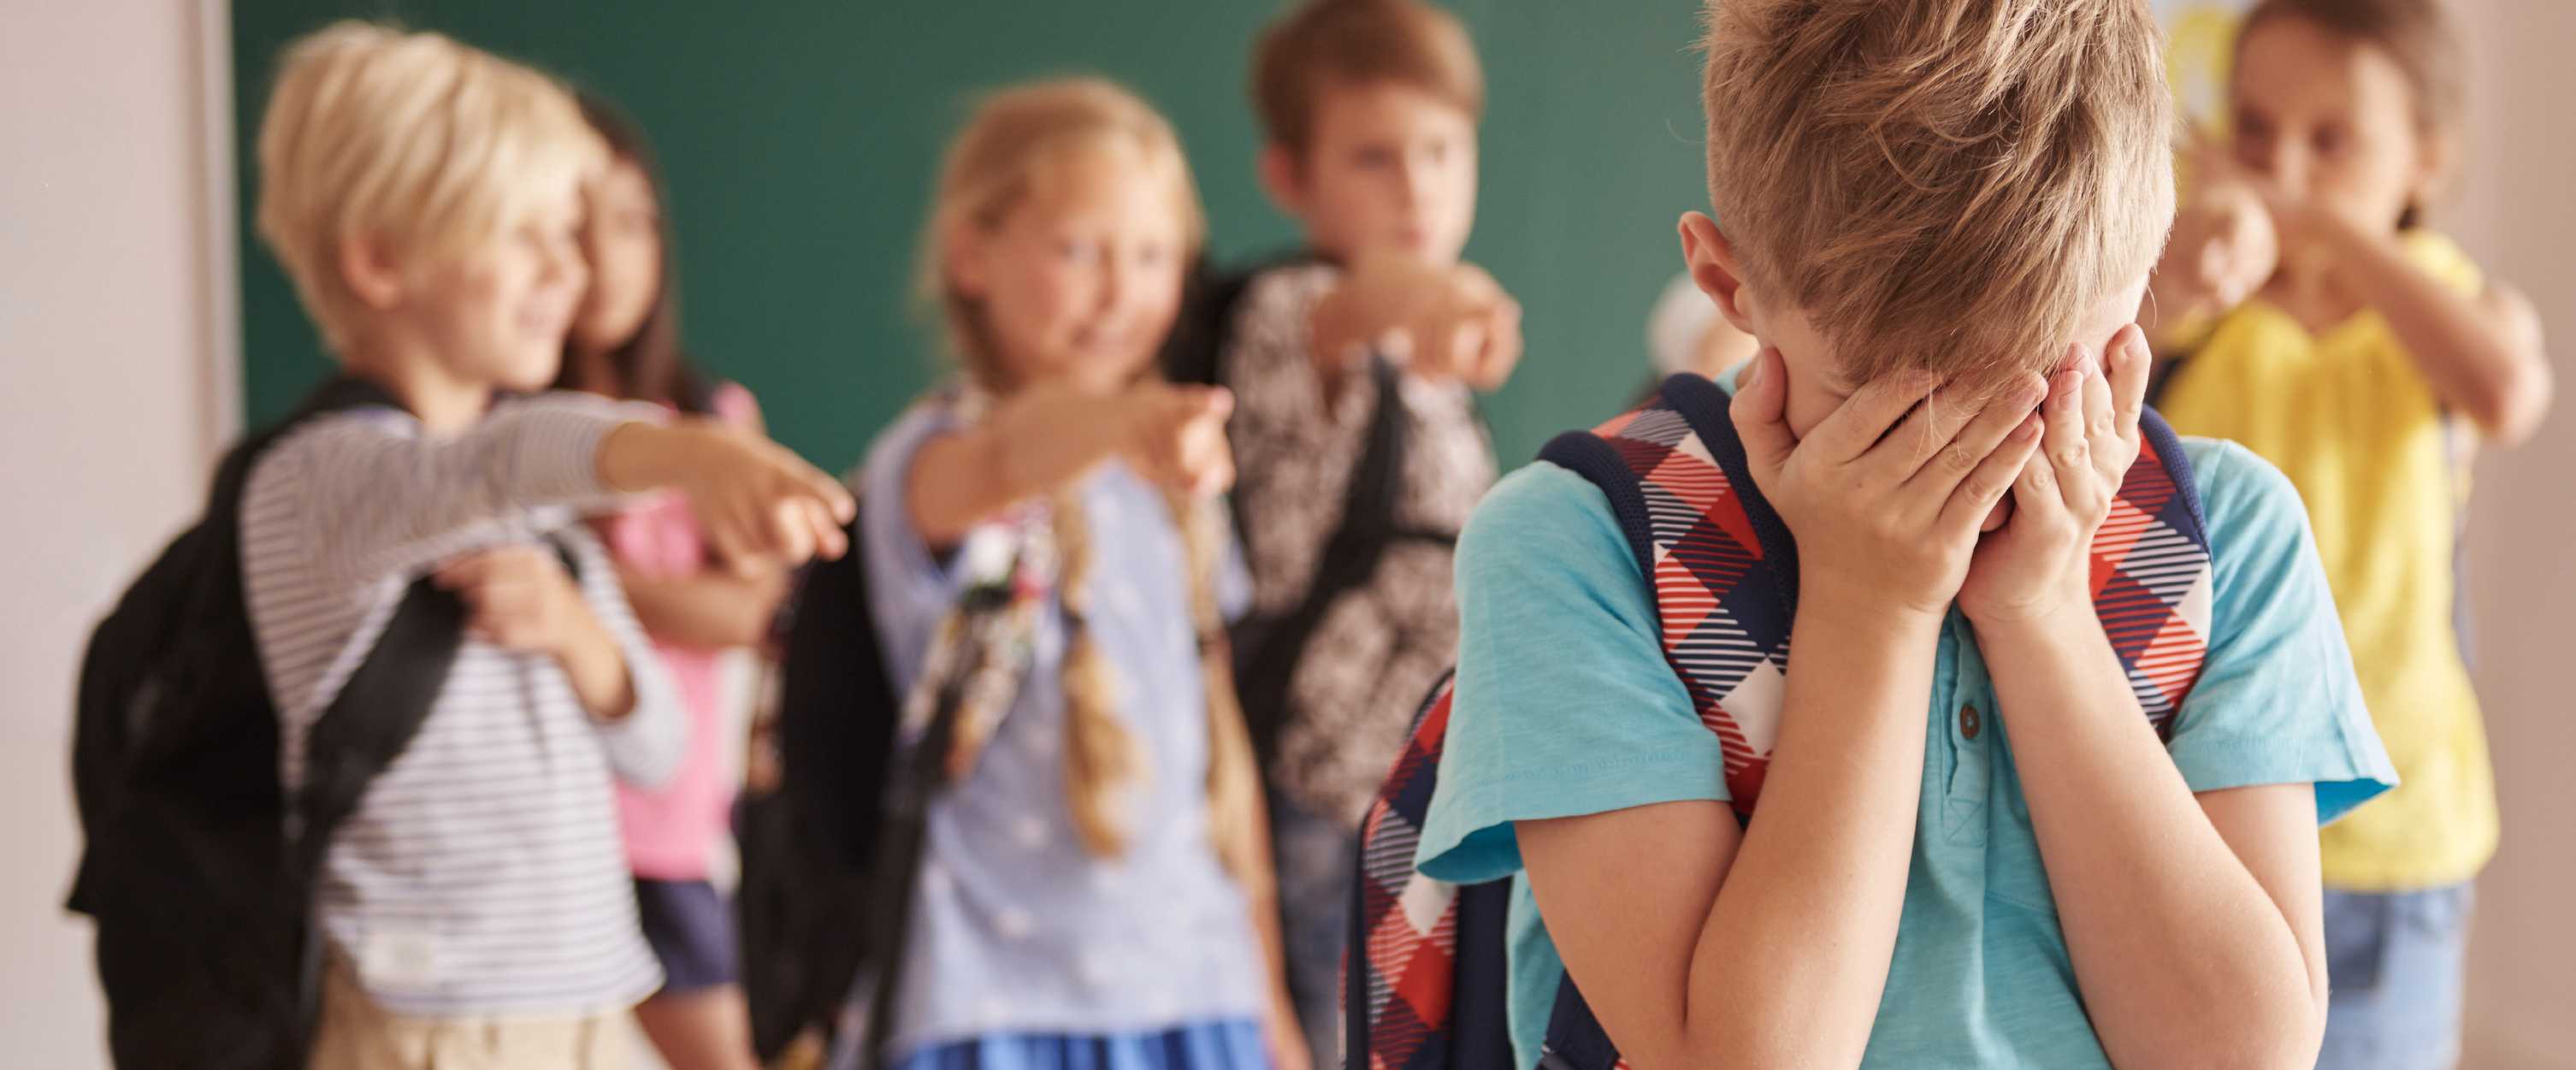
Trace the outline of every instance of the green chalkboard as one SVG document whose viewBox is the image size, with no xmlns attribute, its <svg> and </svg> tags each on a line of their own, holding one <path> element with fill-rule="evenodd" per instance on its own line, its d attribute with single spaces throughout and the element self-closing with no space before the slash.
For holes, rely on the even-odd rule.
<svg viewBox="0 0 2576 1070">
<path fill-rule="evenodd" d="M 1252 168 L 1259 135 L 1244 92 L 1250 43 L 1280 0 L 960 0 L 894 3 L 626 0 L 234 0 L 232 15 L 243 244 L 241 267 L 246 416 L 254 422 L 280 415 L 329 365 L 282 272 L 254 235 L 255 137 L 279 51 L 294 37 L 342 17 L 389 18 L 534 63 L 620 101 L 655 138 L 669 175 L 688 345 L 709 370 L 747 384 L 761 399 L 776 437 L 831 471 L 853 464 L 871 437 L 939 372 L 929 331 L 908 303 L 910 269 L 939 151 L 980 88 L 1059 73 L 1102 73 L 1138 90 L 1172 117 L 1193 160 L 1219 255 L 1247 258 L 1293 247 L 1296 230 L 1261 197 Z M 1607 417 L 1646 379 L 1642 321 L 1661 287 L 1680 266 L 1673 226 L 1680 212 L 1705 207 L 1692 0 L 1467 0 L 1451 5 L 1474 33 L 1490 81 L 1479 215 L 1468 253 L 1524 302 L 1528 354 L 1514 380 L 1485 403 L 1504 467 L 1523 464 L 1550 434 Z"/>
</svg>

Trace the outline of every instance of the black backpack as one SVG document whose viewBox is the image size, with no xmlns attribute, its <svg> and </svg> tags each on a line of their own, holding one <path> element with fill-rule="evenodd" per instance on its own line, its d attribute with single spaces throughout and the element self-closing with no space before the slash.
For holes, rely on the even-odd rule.
<svg viewBox="0 0 2576 1070">
<path fill-rule="evenodd" d="M 1377 388 L 1376 401 L 1346 485 L 1341 521 L 1326 537 L 1303 599 L 1276 613 L 1252 613 L 1229 629 L 1237 691 L 1257 757 L 1265 772 L 1276 758 L 1279 734 L 1292 713 L 1290 695 L 1295 673 L 1313 636 L 1342 595 L 1371 581 L 1389 546 L 1410 540 L 1454 547 L 1456 532 L 1422 530 L 1403 524 L 1398 517 L 1404 467 L 1415 427 L 1399 393 L 1400 370 L 1384 357 L 1372 357 L 1368 371 Z M 1276 258 L 1254 268 L 1236 272 L 1215 272 L 1201 264 L 1187 284 L 1182 311 L 1158 358 L 1167 380 L 1221 386 L 1224 359 L 1244 297 L 1260 275 L 1272 269 L 1318 262 L 1311 254 Z"/>
<path fill-rule="evenodd" d="M 763 1063 L 774 1061 L 803 1034 L 828 1044 L 874 939 L 863 913 L 870 901 L 899 707 L 873 622 L 863 548 L 864 520 L 855 518 L 847 529 L 849 550 L 839 559 L 807 566 L 775 625 L 781 648 L 774 732 L 778 780 L 746 791 L 736 810 L 741 877 L 736 896 L 742 983 L 749 1004 L 754 1048 Z"/>
<path fill-rule="evenodd" d="M 218 466 L 202 520 L 172 542 L 96 628 L 86 651 L 77 690 L 73 772 L 86 846 L 67 905 L 96 922 L 96 961 L 107 1002 L 110 1053 L 121 1070 L 302 1070 L 317 1014 L 321 941 L 313 925 L 312 885 L 332 833 L 356 806 L 367 785 L 409 742 L 442 686 L 461 642 L 466 613 L 460 599 L 422 579 L 411 585 L 379 641 L 309 732 L 305 784 L 292 799 L 280 784 L 279 721 L 244 601 L 239 512 L 246 476 L 261 453 L 287 431 L 315 417 L 352 408 L 401 405 L 376 385 L 344 376 L 323 384 L 286 419 L 236 445 Z"/>
</svg>

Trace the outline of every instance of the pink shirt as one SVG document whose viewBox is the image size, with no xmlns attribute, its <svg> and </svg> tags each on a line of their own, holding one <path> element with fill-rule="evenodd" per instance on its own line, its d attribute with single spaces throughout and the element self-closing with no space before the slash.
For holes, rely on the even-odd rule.
<svg viewBox="0 0 2576 1070">
<path fill-rule="evenodd" d="M 617 784 L 617 803 L 629 865 L 637 876 L 662 880 L 703 880 L 708 877 L 711 852 L 728 829 L 735 788 L 726 775 L 725 715 L 720 692 L 718 651 L 681 646 L 653 636 L 653 646 L 676 685 L 688 721 L 686 749 L 677 769 L 658 791 Z M 650 494 L 629 509 L 599 521 L 599 532 L 615 560 L 630 569 L 655 578 L 676 579 L 694 576 L 708 565 L 708 553 L 685 494 L 675 489 Z M 736 383 L 719 386 L 711 399 L 715 416 L 732 424 L 750 424 L 756 411 L 751 393 Z"/>
</svg>

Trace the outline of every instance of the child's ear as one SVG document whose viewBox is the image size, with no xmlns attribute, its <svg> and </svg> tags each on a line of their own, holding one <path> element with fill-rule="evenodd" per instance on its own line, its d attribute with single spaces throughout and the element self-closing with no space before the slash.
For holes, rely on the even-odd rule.
<svg viewBox="0 0 2576 1070">
<path fill-rule="evenodd" d="M 1309 214 L 1301 160 L 1294 151 L 1276 142 L 1264 143 L 1257 159 L 1258 176 L 1265 194 L 1285 212 L 1302 220 Z"/>
<path fill-rule="evenodd" d="M 983 230 L 971 221 L 961 220 L 947 227 L 941 235 L 941 269 L 945 284 L 960 296 L 972 299 L 982 297 L 990 285 L 986 253 L 990 242 Z"/>
<path fill-rule="evenodd" d="M 352 234 L 341 237 L 338 248 L 338 266 L 349 291 L 368 307 L 379 312 L 389 310 L 400 303 L 405 288 L 401 260 L 390 242 L 375 234 Z"/>
<path fill-rule="evenodd" d="M 1696 211 L 1685 213 L 1678 226 L 1683 252 L 1694 283 L 1710 297 L 1730 324 L 1749 335 L 1757 334 L 1751 320 L 1753 302 L 1735 253 L 1728 240 L 1711 217 Z"/>
</svg>

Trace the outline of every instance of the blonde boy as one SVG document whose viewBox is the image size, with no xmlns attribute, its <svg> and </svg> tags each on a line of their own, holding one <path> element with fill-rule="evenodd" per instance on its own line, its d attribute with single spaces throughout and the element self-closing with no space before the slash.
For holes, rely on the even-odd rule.
<svg viewBox="0 0 2576 1070">
<path fill-rule="evenodd" d="M 1511 1026 L 1522 1065 L 1535 1064 L 1560 962 L 1632 1066 L 2307 1066 L 2316 1055 L 2326 994 L 2314 829 L 2394 780 L 2369 726 L 2296 496 L 2270 466 L 2228 443 L 2185 444 L 2214 556 L 2206 659 L 2165 740 L 2145 718 L 2092 605 L 2089 548 L 2137 451 L 2148 356 L 2132 316 L 2172 211 L 2167 104 L 2153 14 L 2144 0 L 1728 0 L 1711 6 L 1705 87 L 1712 200 L 1721 220 L 1691 212 L 1679 227 L 1692 277 L 1764 351 L 1722 380 L 1755 486 L 1794 536 L 1795 624 L 1758 814 L 1736 821 L 1718 744 L 1664 657 L 1655 597 L 1601 491 L 1569 470 L 1540 462 L 1498 484 L 1461 537 L 1458 568 L 1463 631 L 1453 719 L 1418 861 L 1424 874 L 1463 883 L 1517 874 Z"/>
<path fill-rule="evenodd" d="M 1257 42 L 1252 94 L 1266 134 L 1258 169 L 1267 192 L 1302 225 L 1309 257 L 1234 280 L 1203 368 L 1175 374 L 1231 387 L 1239 405 L 1228 431 L 1240 475 L 1233 494 L 1254 582 L 1255 612 L 1235 633 L 1239 683 L 1269 779 L 1291 985 L 1318 1061 L 1332 1060 L 1337 984 L 1356 825 L 1397 751 L 1415 703 L 1455 656 L 1456 622 L 1450 542 L 1494 477 L 1494 462 L 1472 396 L 1503 384 L 1519 355 L 1518 306 L 1480 269 L 1459 259 L 1474 217 L 1483 79 L 1471 41 L 1453 16 L 1414 0 L 1310 0 L 1286 12 Z"/>
<path fill-rule="evenodd" d="M 670 770 L 682 740 L 678 710 L 599 545 L 575 520 L 574 507 L 660 486 L 685 487 L 725 556 L 745 569 L 840 548 L 836 521 L 851 505 L 833 482 L 769 443 L 572 395 L 507 396 L 547 385 L 586 276 L 574 239 L 582 182 L 602 165 L 602 149 L 565 90 L 545 76 L 438 36 L 344 21 L 289 49 L 261 129 L 259 224 L 344 371 L 398 403 L 315 418 L 276 441 L 251 468 L 241 511 L 245 595 L 280 718 L 286 786 L 302 783 L 306 734 L 377 638 L 406 587 L 423 574 L 459 594 L 470 611 L 466 639 L 417 734 L 372 784 L 329 848 L 316 890 L 326 965 L 313 1067 L 609 1066 L 622 1062 L 616 1014 L 660 985 L 659 970 L 639 938 L 609 790 L 611 775 L 648 785 Z"/>
</svg>

